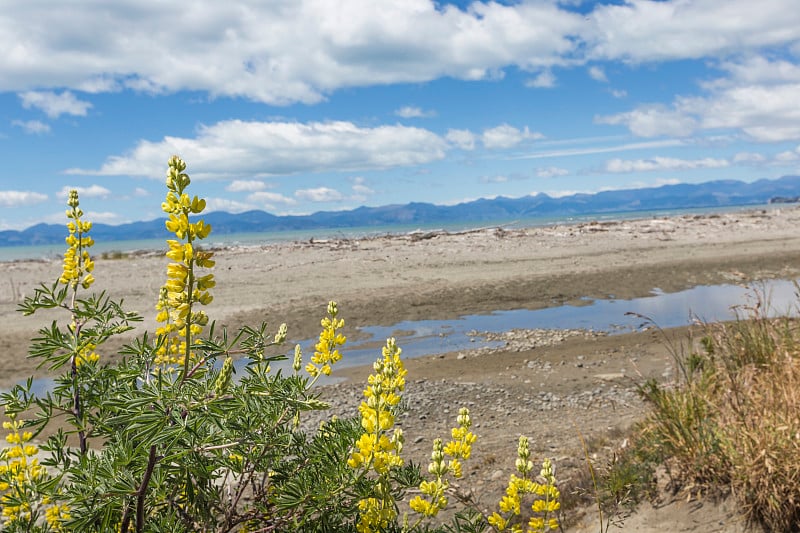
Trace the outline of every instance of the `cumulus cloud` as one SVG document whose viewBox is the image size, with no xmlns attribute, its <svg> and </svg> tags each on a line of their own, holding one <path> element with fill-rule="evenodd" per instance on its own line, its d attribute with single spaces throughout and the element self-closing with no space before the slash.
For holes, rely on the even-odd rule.
<svg viewBox="0 0 800 533">
<path fill-rule="evenodd" d="M 526 86 L 532 88 L 552 88 L 556 86 L 556 78 L 550 70 L 545 70 L 539 74 L 535 77 L 528 80 L 525 83 Z"/>
<path fill-rule="evenodd" d="M 554 2 L 535 2 L 509 5 L 493 2 L 473 2 L 465 9 L 428 0 L 389 2 L 286 0 L 248 4 L 246 9 L 230 9 L 230 5 L 210 0 L 201 0 L 188 4 L 115 2 L 98 11 L 91 3 L 71 3 L 68 10 L 62 2 L 11 0 L 0 15 L 0 47 L 7 52 L 0 57 L 0 90 L 16 91 L 45 86 L 97 91 L 124 88 L 168 92 L 194 90 L 276 104 L 319 102 L 330 92 L 343 87 L 424 82 L 443 77 L 474 80 L 500 77 L 504 67 L 532 69 L 563 63 L 578 47 L 574 37 L 585 23 L 582 15 L 559 8 Z"/>
<path fill-rule="evenodd" d="M 579 12 L 571 2 L 509 2 L 473 1 L 464 8 L 432 0 L 388 2 L 293 0 L 249 3 L 238 10 L 214 0 L 200 0 L 188 3 L 114 1 L 99 11 L 91 2 L 71 2 L 67 8 L 60 0 L 8 0 L 0 16 L 0 73 L 0 90 L 17 92 L 51 87 L 95 93 L 128 89 L 149 92 L 201 91 L 213 96 L 240 97 L 271 104 L 316 103 L 338 88 L 424 82 L 446 77 L 468 80 L 499 79 L 508 68 L 541 73 L 526 84 L 536 87 L 550 87 L 554 82 L 550 67 L 582 65 L 591 60 L 620 60 L 634 63 L 742 55 L 770 46 L 796 48 L 800 15 L 795 0 L 731 0 L 663 1 L 633 0 L 595 5 L 589 12 Z"/>
<path fill-rule="evenodd" d="M 374 190 L 369 187 L 366 183 L 366 180 L 362 177 L 351 177 L 353 195 L 351 199 L 358 201 L 364 201 L 370 195 L 374 194 Z"/>
<path fill-rule="evenodd" d="M 775 155 L 775 161 L 779 163 L 791 163 L 800 160 L 800 147 L 797 147 L 796 149 L 788 151 L 784 151 L 779 153 Z"/>
<path fill-rule="evenodd" d="M 234 180 L 224 188 L 230 192 L 252 192 L 264 190 L 268 187 L 263 181 L 257 180 Z"/>
<path fill-rule="evenodd" d="M 51 91 L 27 91 L 19 94 L 23 107 L 27 109 L 34 108 L 41 110 L 50 118 L 57 118 L 63 114 L 77 116 L 85 116 L 92 104 L 88 102 L 79 100 L 72 92 L 67 91 L 57 94 Z"/>
<path fill-rule="evenodd" d="M 507 124 L 503 124 L 496 127 L 484 130 L 482 137 L 482 141 L 485 147 L 491 149 L 499 149 L 510 148 L 517 145 L 524 140 L 533 139 L 539 139 L 543 137 L 540 133 L 532 133 L 527 126 L 521 130 Z"/>
<path fill-rule="evenodd" d="M 542 178 L 549 178 L 568 175 L 569 171 L 565 169 L 556 167 L 546 167 L 542 168 L 536 168 L 536 176 Z"/>
<path fill-rule="evenodd" d="M 476 135 L 468 130 L 454 129 L 450 129 L 445 136 L 446 140 L 453 145 L 463 150 L 471 150 L 475 149 Z"/>
<path fill-rule="evenodd" d="M 12 125 L 22 128 L 22 130 L 29 134 L 42 134 L 51 132 L 51 127 L 47 124 L 37 120 L 24 121 L 16 120 L 12 122 Z"/>
<path fill-rule="evenodd" d="M 119 213 L 104 211 L 104 212 L 88 210 L 86 214 L 87 215 L 87 219 L 97 223 L 112 224 L 121 224 L 127 222 L 127 220 L 121 217 Z M 63 220 L 63 213 L 62 218 Z"/>
<path fill-rule="evenodd" d="M 279 193 L 264 191 L 260 191 L 250 194 L 247 198 L 248 202 L 269 208 L 273 208 L 280 205 L 287 206 L 292 205 L 296 205 L 297 202 L 293 198 L 285 196 Z"/>
<path fill-rule="evenodd" d="M 0 206 L 7 207 L 17 207 L 35 205 L 46 201 L 48 198 L 46 194 L 36 192 L 28 191 L 4 190 L 0 190 Z"/>
<path fill-rule="evenodd" d="M 597 66 L 593 66 L 588 69 L 588 73 L 590 77 L 596 81 L 606 83 L 609 81 L 602 67 Z"/>
<path fill-rule="evenodd" d="M 72 186 L 65 186 L 58 192 L 57 196 L 58 198 L 67 199 L 71 190 L 77 190 L 80 198 L 107 198 L 111 193 L 110 189 L 95 184 L 88 187 Z"/>
<path fill-rule="evenodd" d="M 734 155 L 733 161 L 736 163 L 753 164 L 758 164 L 762 163 L 766 161 L 766 157 L 760 153 L 748 152 L 741 152 Z"/>
<path fill-rule="evenodd" d="M 630 111 L 609 116 L 596 117 L 595 122 L 625 126 L 635 135 L 644 137 L 665 136 L 687 136 L 699 130 L 739 130 L 752 139 L 761 142 L 773 142 L 800 139 L 800 107 L 796 103 L 800 88 L 800 65 L 783 60 L 769 60 L 763 57 L 753 56 L 745 60 L 725 62 L 719 65 L 727 75 L 701 84 L 704 94 L 697 96 L 677 96 L 669 107 L 661 104 L 640 106 Z"/>
<path fill-rule="evenodd" d="M 800 25 L 800 12 L 792 0 L 734 0 L 662 1 L 631 0 L 620 4 L 599 5 L 587 15 L 589 27 L 584 34 L 589 57 L 598 59 L 625 60 L 634 63 L 715 56 L 792 43 L 797 41 L 797 29 Z"/>
<path fill-rule="evenodd" d="M 395 111 L 395 114 L 403 118 L 427 118 L 432 117 L 437 114 L 432 110 L 426 111 L 418 107 L 410 106 L 405 106 Z"/>
<path fill-rule="evenodd" d="M 343 194 L 337 190 L 326 187 L 317 187 L 319 188 L 306 189 L 302 189 L 295 191 L 294 196 L 302 200 L 314 202 L 337 202 L 341 201 L 345 198 Z"/>
<path fill-rule="evenodd" d="M 595 122 L 602 124 L 619 125 L 624 125 L 635 135 L 643 137 L 670 136 L 677 137 L 690 136 L 695 130 L 697 126 L 696 120 L 690 116 L 677 110 L 669 109 L 662 105 L 650 105 L 641 107 L 631 111 L 609 116 L 601 116 L 595 117 Z"/>
<path fill-rule="evenodd" d="M 428 130 L 400 125 L 369 127 L 361 127 L 346 121 L 301 123 L 291 122 L 249 122 L 238 120 L 228 120 L 209 126 L 202 126 L 194 138 L 166 137 L 160 142 L 141 141 L 129 154 L 109 157 L 100 169 L 68 169 L 67 174 L 144 176 L 161 179 L 166 165 L 164 154 L 178 153 L 191 164 L 187 171 L 194 179 L 227 179 L 239 177 L 260 177 L 295 174 L 301 172 L 368 170 L 423 164 L 444 158 L 447 144 L 441 137 Z"/>
<path fill-rule="evenodd" d="M 640 172 L 662 170 L 687 170 L 701 168 L 722 168 L 727 167 L 731 164 L 727 160 L 721 159 L 708 158 L 693 160 L 688 160 L 664 157 L 655 157 L 650 159 L 627 160 L 617 159 L 612 159 L 606 162 L 605 169 L 608 172 L 617 173 Z"/>
<path fill-rule="evenodd" d="M 207 198 L 206 209 L 207 212 L 221 211 L 231 213 L 240 213 L 257 209 L 258 207 L 254 204 L 221 198 Z"/>
</svg>

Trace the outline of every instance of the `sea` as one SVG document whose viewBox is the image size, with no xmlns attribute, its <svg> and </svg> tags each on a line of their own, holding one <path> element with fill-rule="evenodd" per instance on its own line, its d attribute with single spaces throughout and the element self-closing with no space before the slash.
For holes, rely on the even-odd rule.
<svg viewBox="0 0 800 533">
<path fill-rule="evenodd" d="M 506 229 L 516 229 L 560 225 L 572 225 L 594 221 L 604 222 L 679 216 L 697 214 L 728 213 L 750 210 L 768 210 L 780 208 L 782 204 L 765 204 L 741 206 L 595 213 L 569 216 L 527 218 L 523 219 L 472 222 L 435 223 L 424 225 L 399 225 L 261 232 L 255 233 L 235 233 L 220 235 L 211 234 L 204 244 L 212 248 L 243 247 L 255 247 L 273 244 L 332 239 L 358 239 L 391 235 L 403 235 L 415 232 L 440 231 L 455 232 L 486 228 L 500 227 Z M 0 247 L 0 262 L 31 260 L 51 260 L 61 258 L 66 245 L 57 243 L 45 245 Z M 95 256 L 107 253 L 123 253 L 165 250 L 165 239 L 144 239 L 140 240 L 97 241 L 91 250 Z"/>
</svg>

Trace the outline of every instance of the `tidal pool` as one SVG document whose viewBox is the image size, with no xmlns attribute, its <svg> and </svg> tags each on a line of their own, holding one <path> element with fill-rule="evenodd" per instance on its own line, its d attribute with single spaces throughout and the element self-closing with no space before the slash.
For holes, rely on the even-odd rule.
<svg viewBox="0 0 800 533">
<path fill-rule="evenodd" d="M 488 314 L 463 316 L 455 319 L 443 320 L 403 321 L 390 326 L 375 326 L 359 328 L 367 337 L 345 345 L 340 366 L 354 366 L 370 364 L 380 355 L 380 350 L 387 337 L 396 337 L 405 357 L 417 357 L 483 347 L 497 347 L 502 343 L 489 341 L 467 334 L 472 331 L 499 333 L 514 329 L 582 329 L 606 332 L 610 334 L 630 332 L 643 326 L 645 316 L 654 324 L 662 328 L 685 326 L 695 320 L 709 322 L 730 320 L 746 314 L 746 307 L 768 302 L 767 314 L 771 316 L 789 315 L 797 317 L 800 313 L 800 301 L 794 280 L 768 280 L 743 286 L 730 284 L 698 287 L 669 294 L 655 287 L 649 296 L 632 299 L 609 299 L 587 300 L 581 305 L 566 305 L 535 310 L 522 309 L 496 311 Z M 33 389 L 36 394 L 42 394 L 54 384 L 50 378 L 34 380 Z M 313 353 L 314 339 L 300 342 L 306 363 Z M 291 361 L 273 362 L 273 368 L 291 372 Z M 246 360 L 238 360 L 236 366 L 239 371 L 244 365 Z"/>
<path fill-rule="evenodd" d="M 359 328 L 369 337 L 345 346 L 344 358 L 340 365 L 353 366 L 372 363 L 380 352 L 380 347 L 386 338 L 395 336 L 406 358 L 498 345 L 467 335 L 472 331 L 498 333 L 514 329 L 582 329 L 606 332 L 610 334 L 634 331 L 643 325 L 645 316 L 662 329 L 687 325 L 696 320 L 710 322 L 735 319 L 737 311 L 743 316 L 746 306 L 754 306 L 759 301 L 769 303 L 768 313 L 772 316 L 787 315 L 797 316 L 799 301 L 794 280 L 769 280 L 745 286 L 731 284 L 699 287 L 668 294 L 655 287 L 649 296 L 631 299 L 586 300 L 583 305 L 569 305 L 533 310 L 524 309 L 497 311 L 488 314 L 464 316 L 449 320 L 404 321 L 387 327 L 379 326 Z M 312 351 L 314 342 L 301 343 L 305 355 Z"/>
</svg>

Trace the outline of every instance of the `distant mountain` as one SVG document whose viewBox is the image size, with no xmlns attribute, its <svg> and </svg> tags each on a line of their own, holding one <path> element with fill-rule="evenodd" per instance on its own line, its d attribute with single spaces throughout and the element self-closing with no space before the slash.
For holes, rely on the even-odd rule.
<svg viewBox="0 0 800 533">
<path fill-rule="evenodd" d="M 650 210 L 740 206 L 790 200 L 800 197 L 800 176 L 785 176 L 775 180 L 764 179 L 750 183 L 732 180 L 725 180 L 694 184 L 665 185 L 661 187 L 610 191 L 593 194 L 578 194 L 557 198 L 542 194 L 516 198 L 498 197 L 494 199 L 482 199 L 450 206 L 442 206 L 426 203 L 414 203 L 376 207 L 360 207 L 349 211 L 321 212 L 303 216 L 277 216 L 261 211 L 253 211 L 237 214 L 213 212 L 203 216 L 212 226 L 216 235 L 240 233 L 293 230 L 326 229 L 397 225 L 494 222 L 549 217 L 584 215 Z M 117 225 L 93 224 L 92 234 L 96 241 L 117 241 L 137 239 L 165 238 L 164 218 L 148 221 Z M 51 244 L 64 242 L 64 225 L 39 224 L 21 231 L 0 231 L 0 246 Z"/>
</svg>

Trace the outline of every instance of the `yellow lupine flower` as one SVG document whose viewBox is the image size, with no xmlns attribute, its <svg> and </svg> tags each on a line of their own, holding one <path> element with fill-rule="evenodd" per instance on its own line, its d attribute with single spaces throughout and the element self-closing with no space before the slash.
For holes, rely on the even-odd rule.
<svg viewBox="0 0 800 533">
<path fill-rule="evenodd" d="M 83 212 L 79 207 L 79 198 L 76 190 L 71 190 L 67 204 L 71 209 L 67 211 L 67 217 L 71 220 L 67 223 L 68 235 L 65 239 L 68 248 L 64 255 L 62 270 L 59 282 L 65 285 L 69 285 L 75 290 L 79 284 L 87 290 L 95 280 L 91 273 L 95 267 L 86 249 L 92 246 L 94 242 L 92 238 L 86 235 L 90 230 L 92 226 L 91 222 L 82 221 Z"/>
<path fill-rule="evenodd" d="M 342 355 L 337 349 L 346 342 L 346 337 L 337 331 L 344 327 L 344 320 L 336 318 L 338 314 L 338 308 L 336 302 L 331 301 L 328 305 L 328 312 L 329 316 L 322 319 L 321 322 L 322 330 L 320 334 L 319 339 L 315 346 L 315 351 L 305 368 L 307 372 L 312 378 L 316 378 L 321 375 L 330 375 L 333 365 L 342 359 Z"/>
<path fill-rule="evenodd" d="M 174 336 L 181 339 L 171 338 L 166 340 L 156 353 L 156 365 L 185 365 L 196 356 L 191 351 L 191 342 L 187 343 L 185 339 L 199 336 L 208 321 L 207 314 L 193 310 L 193 304 L 208 305 L 213 299 L 208 290 L 216 285 L 213 274 L 197 275 L 196 268 L 209 268 L 214 266 L 211 253 L 194 249 L 193 240 L 208 237 L 212 227 L 201 220 L 193 223 L 189 221 L 189 215 L 202 213 L 206 205 L 205 199 L 191 198 L 185 191 L 191 181 L 185 172 L 186 164 L 179 157 L 174 156 L 169 159 L 166 182 L 168 191 L 161 208 L 168 216 L 164 226 L 178 238 L 166 240 L 169 248 L 165 255 L 174 262 L 167 266 L 167 280 L 161 291 L 156 305 L 158 322 L 164 324 L 155 331 L 160 336 Z"/>
</svg>

